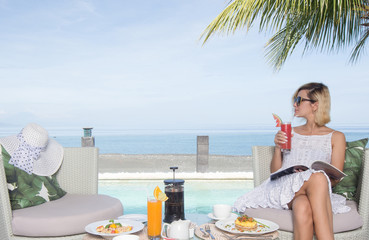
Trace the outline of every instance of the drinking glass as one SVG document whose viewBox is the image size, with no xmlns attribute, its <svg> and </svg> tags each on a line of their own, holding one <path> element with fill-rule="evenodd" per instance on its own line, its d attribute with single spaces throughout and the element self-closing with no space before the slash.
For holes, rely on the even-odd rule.
<svg viewBox="0 0 369 240">
<path fill-rule="evenodd" d="M 162 202 L 158 200 L 154 197 L 150 195 L 147 199 L 147 217 L 148 215 L 147 228 L 148 238 L 151 239 L 160 239 L 161 235 L 162 215 Z"/>
<path fill-rule="evenodd" d="M 282 151 L 290 151 L 291 149 L 291 133 L 292 129 L 291 124 L 290 122 L 285 122 L 287 123 L 282 123 L 281 126 L 281 131 L 285 132 L 287 135 L 287 142 L 283 144 L 282 145 L 281 147 Z"/>
</svg>

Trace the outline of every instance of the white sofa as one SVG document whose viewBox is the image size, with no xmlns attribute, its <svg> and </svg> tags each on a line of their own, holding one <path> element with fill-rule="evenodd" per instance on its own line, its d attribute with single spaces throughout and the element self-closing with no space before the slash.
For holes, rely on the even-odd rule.
<svg viewBox="0 0 369 240">
<path fill-rule="evenodd" d="M 83 228 L 89 223 L 101 220 L 117 218 L 123 214 L 123 206 L 119 199 L 104 195 L 98 195 L 98 149 L 93 147 L 78 148 L 64 148 L 64 158 L 61 167 L 57 173 L 57 179 L 61 188 L 67 192 L 67 195 L 57 200 L 49 202 L 36 206 L 12 211 L 10 205 L 5 173 L 2 159 L 0 163 L 0 240 L 27 239 L 83 239 L 86 234 Z M 56 224 L 59 228 L 51 228 Z"/>
<path fill-rule="evenodd" d="M 362 171 L 359 182 L 358 192 L 359 196 L 357 204 L 352 201 L 348 201 L 348 202 L 352 208 L 358 207 L 351 214 L 341 219 L 343 215 L 337 214 L 333 217 L 334 224 L 336 228 L 341 227 L 336 225 L 349 224 L 356 224 L 360 227 L 350 231 L 338 231 L 334 236 L 336 240 L 358 239 L 367 240 L 369 239 L 369 166 L 369 149 L 365 149 L 365 160 L 363 158 Z M 267 219 L 278 223 L 284 229 L 289 229 L 291 230 L 280 230 L 279 233 L 280 239 L 293 239 L 293 227 L 291 227 L 292 223 L 292 215 L 291 210 L 263 209 L 247 209 L 245 213 L 255 217 Z M 259 185 L 270 176 L 270 164 L 274 151 L 274 147 L 270 146 L 254 146 L 252 150 L 253 152 L 253 161 L 254 183 L 255 187 Z"/>
</svg>

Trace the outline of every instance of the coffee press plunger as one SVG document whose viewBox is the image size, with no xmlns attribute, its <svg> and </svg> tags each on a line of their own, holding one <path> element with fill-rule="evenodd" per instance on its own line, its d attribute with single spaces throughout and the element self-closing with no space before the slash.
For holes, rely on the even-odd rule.
<svg viewBox="0 0 369 240">
<path fill-rule="evenodd" d="M 184 180 L 182 179 L 175 179 L 175 170 L 179 168 L 177 167 L 171 167 L 169 168 L 173 170 L 173 179 L 168 179 L 164 180 L 165 188 L 165 194 L 167 195 L 168 199 L 165 203 L 165 216 L 163 221 L 167 223 L 171 223 L 174 221 L 181 219 L 181 220 L 185 220 L 184 207 L 184 186 L 183 188 Z"/>
</svg>

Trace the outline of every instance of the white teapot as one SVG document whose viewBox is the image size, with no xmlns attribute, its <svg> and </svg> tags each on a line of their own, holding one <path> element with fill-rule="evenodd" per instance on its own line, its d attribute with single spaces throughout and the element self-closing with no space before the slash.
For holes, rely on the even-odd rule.
<svg viewBox="0 0 369 240">
<path fill-rule="evenodd" d="M 189 220 L 177 220 L 179 221 L 174 221 L 170 224 L 166 223 L 164 223 L 162 228 L 161 235 L 164 238 L 171 238 L 185 240 L 183 239 L 188 239 L 193 237 L 193 229 L 190 229 L 190 225 L 191 221 Z M 164 232 L 166 233 L 164 236 Z M 167 226 L 167 228 L 164 227 Z"/>
</svg>

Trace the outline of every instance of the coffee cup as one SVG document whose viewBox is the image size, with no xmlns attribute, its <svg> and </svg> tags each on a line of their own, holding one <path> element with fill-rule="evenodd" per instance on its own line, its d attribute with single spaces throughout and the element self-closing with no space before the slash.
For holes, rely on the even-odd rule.
<svg viewBox="0 0 369 240">
<path fill-rule="evenodd" d="M 230 205 L 222 204 L 215 204 L 217 205 L 213 205 L 213 215 L 215 218 L 222 219 L 228 218 L 231 214 L 231 207 Z"/>
</svg>

